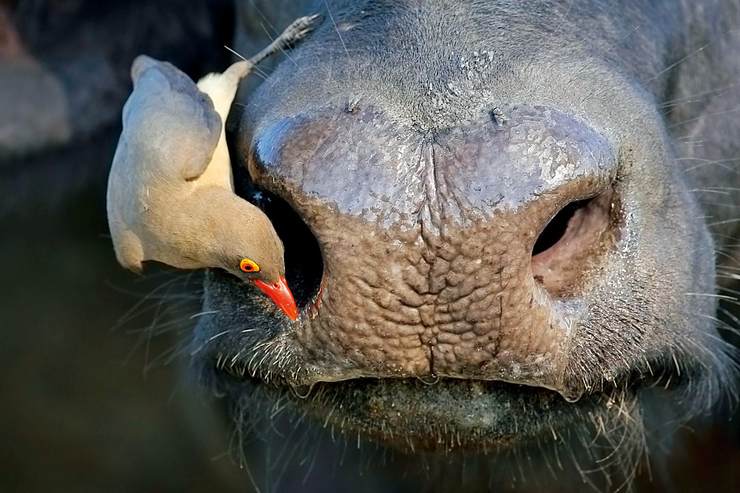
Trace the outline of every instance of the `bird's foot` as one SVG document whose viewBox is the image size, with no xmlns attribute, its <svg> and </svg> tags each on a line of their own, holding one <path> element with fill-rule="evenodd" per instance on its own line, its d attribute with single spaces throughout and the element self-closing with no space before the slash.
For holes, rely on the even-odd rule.
<svg viewBox="0 0 740 493">
<path fill-rule="evenodd" d="M 256 65 L 265 59 L 279 51 L 282 51 L 290 49 L 307 36 L 312 31 L 321 15 L 317 14 L 314 15 L 301 17 L 293 21 L 270 45 L 248 60 L 251 64 Z"/>
</svg>

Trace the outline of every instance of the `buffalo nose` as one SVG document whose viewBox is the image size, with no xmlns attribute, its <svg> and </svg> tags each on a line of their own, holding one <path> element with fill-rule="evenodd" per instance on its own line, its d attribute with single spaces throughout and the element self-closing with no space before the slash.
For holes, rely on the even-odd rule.
<svg viewBox="0 0 740 493">
<path fill-rule="evenodd" d="M 324 264 L 320 309 L 297 325 L 292 336 L 311 366 L 312 380 L 334 380 L 366 376 L 442 376 L 503 381 L 548 387 L 574 398 L 580 391 L 564 379 L 575 326 L 581 314 L 580 298 L 615 240 L 619 209 L 613 186 L 617 169 L 617 154 L 606 137 L 565 112 L 541 107 L 499 109 L 498 117 L 450 129 L 419 132 L 418 128 L 403 126 L 375 108 L 294 118 L 264 130 L 249 167 L 258 182 L 284 197 L 305 220 L 320 245 Z"/>
</svg>

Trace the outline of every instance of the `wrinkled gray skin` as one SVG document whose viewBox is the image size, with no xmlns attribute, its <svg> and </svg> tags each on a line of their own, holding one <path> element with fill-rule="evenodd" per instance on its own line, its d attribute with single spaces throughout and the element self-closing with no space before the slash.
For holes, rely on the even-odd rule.
<svg viewBox="0 0 740 493">
<path fill-rule="evenodd" d="M 278 29 L 297 15 L 323 11 L 324 23 L 247 98 L 235 145 L 255 184 L 285 199 L 309 226 L 320 247 L 325 267 L 317 306 L 305 306 L 296 324 L 260 303 L 234 279 L 211 272 L 206 282 L 205 311 L 196 330 L 197 361 L 221 384 L 251 412 L 266 395 L 277 398 L 296 386 L 302 394 L 313 384 L 312 399 L 292 399 L 295 408 L 339 429 L 406 449 L 491 451 L 540 436 L 558 440 L 567 429 L 594 422 L 601 438 L 641 427 L 644 401 L 660 393 L 655 400 L 688 416 L 711 407 L 732 383 L 731 363 L 717 325 L 717 280 L 725 282 L 738 231 L 740 124 L 735 111 L 740 103 L 740 45 L 737 1 L 702 1 L 361 1 L 334 1 L 261 8 Z M 594 198 L 573 216 L 561 241 L 533 258 L 533 245 L 551 218 L 570 202 Z M 262 42 L 250 1 L 242 7 L 236 47 L 247 54 Z M 230 383 L 223 370 L 246 382 Z"/>
</svg>

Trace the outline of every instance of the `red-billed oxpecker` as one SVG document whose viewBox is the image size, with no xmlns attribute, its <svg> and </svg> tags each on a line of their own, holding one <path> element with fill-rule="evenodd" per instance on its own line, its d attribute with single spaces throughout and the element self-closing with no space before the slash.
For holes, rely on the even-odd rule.
<svg viewBox="0 0 740 493">
<path fill-rule="evenodd" d="M 124 267 L 140 273 L 144 261 L 157 261 L 180 269 L 220 268 L 256 286 L 266 295 L 292 320 L 297 320 L 298 311 L 293 295 L 286 282 L 283 245 L 267 216 L 258 208 L 235 194 L 229 154 L 225 138 L 224 124 L 241 79 L 250 73 L 255 64 L 277 51 L 295 43 L 310 31 L 314 17 L 305 17 L 295 21 L 269 46 L 253 58 L 235 63 L 224 72 L 207 75 L 196 84 L 186 75 L 171 64 L 140 55 L 132 65 L 134 89 L 123 109 L 123 129 L 113 161 L 108 183 L 107 208 L 110 229 L 117 258 Z"/>
</svg>

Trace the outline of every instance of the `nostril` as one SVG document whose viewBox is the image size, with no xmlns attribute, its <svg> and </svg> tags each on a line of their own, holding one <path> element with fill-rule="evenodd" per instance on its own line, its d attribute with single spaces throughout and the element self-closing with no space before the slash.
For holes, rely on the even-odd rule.
<svg viewBox="0 0 740 493">
<path fill-rule="evenodd" d="M 573 218 L 577 211 L 586 207 L 592 199 L 587 199 L 570 203 L 558 212 L 551 220 L 540 234 L 533 248 L 532 255 L 535 256 L 549 249 L 562 239 L 572 218 Z"/>
<path fill-rule="evenodd" d="M 297 305 L 302 308 L 315 298 L 318 293 L 323 274 L 323 261 L 319 245 L 311 230 L 292 207 L 284 200 L 270 192 L 260 191 L 263 203 L 262 208 L 271 220 L 279 236 L 283 242 L 285 250 L 286 276 L 289 285 L 295 296 Z"/>
<path fill-rule="evenodd" d="M 250 180 L 246 167 L 234 166 L 234 173 L 235 188 L 238 194 L 246 198 L 260 207 L 270 219 L 284 246 L 285 252 L 286 278 L 299 308 L 303 308 L 316 298 L 318 293 L 323 274 L 323 259 L 318 242 L 308 226 L 294 209 L 285 200 L 274 194 L 259 188 Z"/>
<path fill-rule="evenodd" d="M 572 296 L 583 290 L 585 283 L 584 275 L 597 265 L 603 255 L 614 242 L 616 229 L 611 226 L 617 220 L 612 218 L 613 200 L 613 193 L 608 191 L 594 197 L 569 203 L 554 216 L 541 232 L 532 249 L 532 272 L 534 279 L 552 295 L 557 297 Z"/>
</svg>

